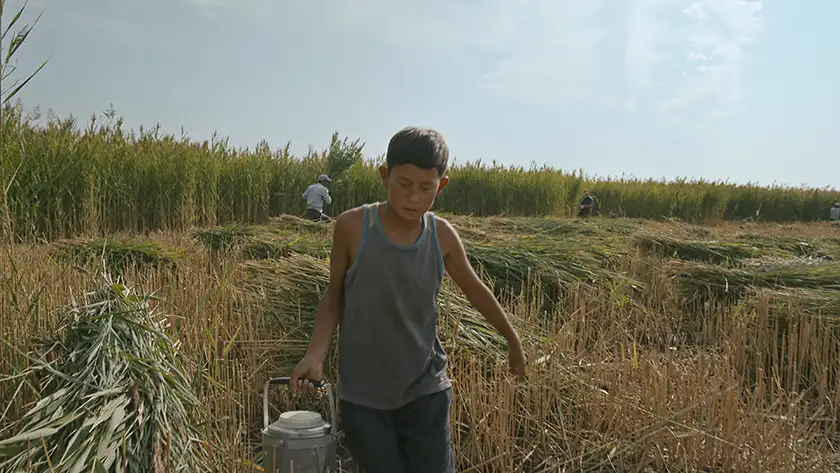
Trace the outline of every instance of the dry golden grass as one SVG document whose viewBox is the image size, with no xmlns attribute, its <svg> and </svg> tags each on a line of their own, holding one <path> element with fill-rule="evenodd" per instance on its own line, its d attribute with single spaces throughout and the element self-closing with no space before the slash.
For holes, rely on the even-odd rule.
<svg viewBox="0 0 840 473">
<path fill-rule="evenodd" d="M 503 354 L 465 348 L 458 337 L 443 330 L 454 330 L 453 320 L 463 315 L 460 306 L 444 304 L 442 335 L 451 357 L 456 401 L 451 415 L 458 472 L 652 471 L 827 472 L 840 467 L 836 447 L 840 409 L 840 341 L 833 321 L 798 310 L 795 302 L 783 311 L 787 322 L 779 324 L 779 308 L 770 304 L 770 295 L 760 295 L 734 307 L 710 303 L 687 313 L 672 280 L 660 270 L 661 260 L 627 250 L 616 269 L 629 277 L 600 285 L 575 284 L 551 313 L 538 313 L 534 301 L 541 300 L 538 281 L 507 306 L 523 338 L 529 358 L 528 380 L 517 384 L 506 377 Z M 248 275 L 240 252 L 214 256 L 188 233 L 158 233 L 147 238 L 186 252 L 176 271 L 165 267 L 127 271 L 127 284 L 160 297 L 160 309 L 169 316 L 171 336 L 180 342 L 199 400 L 215 422 L 203 427 L 220 472 L 256 471 L 261 414 L 258 403 L 261 386 L 268 377 L 286 374 L 307 345 L 300 336 L 312 319 L 304 304 L 273 317 L 266 309 L 268 299 L 247 288 Z M 12 424 L 38 396 L 37 378 L 24 385 L 14 376 L 29 364 L 20 353 L 30 350 L 38 337 L 52 334 L 59 326 L 58 311 L 96 281 L 100 268 L 93 263 L 80 267 L 69 261 L 55 259 L 49 245 L 18 245 L 9 250 L 0 269 L 0 337 L 7 341 L 0 346 L 0 439 L 12 435 Z M 789 233 L 766 227 L 750 228 L 751 232 L 821 238 L 833 236 L 831 227 L 794 225 Z M 471 238 L 503 239 L 504 222 L 472 220 Z M 643 225 L 643 231 L 696 236 L 703 229 L 659 223 Z M 326 274 L 326 261 L 304 257 L 307 277 Z M 720 238 L 744 231 L 740 227 L 724 226 L 705 230 Z M 277 407 L 289 407 L 289 399 L 278 395 Z M 314 406 L 314 400 L 303 399 L 304 406 Z M 518 227 L 510 232 L 533 231 Z M 455 220 L 463 228 L 470 222 Z"/>
</svg>

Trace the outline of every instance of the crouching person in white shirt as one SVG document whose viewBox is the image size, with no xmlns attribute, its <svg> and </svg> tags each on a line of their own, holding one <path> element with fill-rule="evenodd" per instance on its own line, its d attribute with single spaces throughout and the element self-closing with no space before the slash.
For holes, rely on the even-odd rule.
<svg viewBox="0 0 840 473">
<path fill-rule="evenodd" d="M 307 207 L 307 218 L 314 221 L 331 221 L 330 217 L 324 214 L 323 210 L 325 206 L 331 204 L 332 202 L 328 187 L 332 182 L 330 177 L 326 174 L 318 175 L 317 182 L 308 186 L 301 197 L 306 201 Z"/>
</svg>

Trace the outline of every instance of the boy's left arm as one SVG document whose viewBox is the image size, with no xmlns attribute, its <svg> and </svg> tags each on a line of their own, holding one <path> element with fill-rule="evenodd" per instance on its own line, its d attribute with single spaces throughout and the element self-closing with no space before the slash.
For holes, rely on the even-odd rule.
<svg viewBox="0 0 840 473">
<path fill-rule="evenodd" d="M 436 217 L 438 230 L 439 241 L 446 271 L 461 289 L 469 301 L 507 340 L 509 352 L 509 365 L 512 373 L 518 376 L 523 376 L 525 371 L 525 358 L 520 339 L 491 290 L 482 282 L 469 263 L 464 246 L 457 232 L 448 221 L 442 218 Z"/>
</svg>

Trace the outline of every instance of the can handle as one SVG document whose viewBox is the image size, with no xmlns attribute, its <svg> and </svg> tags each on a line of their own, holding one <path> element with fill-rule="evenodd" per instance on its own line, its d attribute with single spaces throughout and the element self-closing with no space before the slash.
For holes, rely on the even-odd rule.
<svg viewBox="0 0 840 473">
<path fill-rule="evenodd" d="M 333 392 L 331 384 L 323 380 L 307 380 L 317 388 L 325 388 L 328 396 L 330 419 L 329 417 L 331 435 L 336 433 L 336 424 L 335 404 Z M 267 428 L 269 424 L 268 401 L 268 393 L 271 385 L 290 385 L 290 377 L 277 377 L 269 379 L 265 384 L 263 391 L 263 414 L 264 428 Z"/>
</svg>

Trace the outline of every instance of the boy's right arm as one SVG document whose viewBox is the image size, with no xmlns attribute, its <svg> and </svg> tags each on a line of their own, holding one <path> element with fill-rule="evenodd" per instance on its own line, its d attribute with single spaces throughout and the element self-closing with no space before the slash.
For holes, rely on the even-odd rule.
<svg viewBox="0 0 840 473">
<path fill-rule="evenodd" d="M 347 212 L 337 218 L 335 225 L 330 257 L 330 276 L 328 286 L 317 308 L 315 318 L 315 325 L 311 341 L 303 358 L 294 369 L 290 376 L 291 386 L 293 390 L 305 388 L 308 384 L 306 380 L 320 380 L 323 376 L 323 363 L 328 353 L 339 319 L 339 308 L 344 278 L 350 259 L 350 238 L 353 226 L 351 220 L 352 216 Z"/>
</svg>

